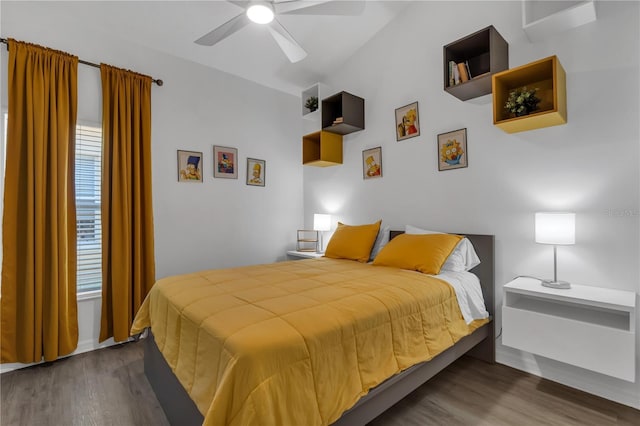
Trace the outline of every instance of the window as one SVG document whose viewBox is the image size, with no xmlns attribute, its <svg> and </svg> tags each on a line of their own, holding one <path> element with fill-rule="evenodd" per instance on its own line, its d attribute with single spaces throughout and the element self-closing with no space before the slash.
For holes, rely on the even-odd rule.
<svg viewBox="0 0 640 426">
<path fill-rule="evenodd" d="M 101 177 L 102 135 L 101 128 L 81 125 L 76 127 L 76 168 L 75 173 L 77 221 L 77 293 L 101 290 L 102 274 L 101 217 Z"/>
<path fill-rule="evenodd" d="M 76 166 L 75 171 L 77 222 L 77 294 L 100 290 L 102 281 L 101 208 L 101 172 L 102 150 L 102 132 L 100 127 L 78 125 L 76 129 Z M 0 158 L 1 173 L 4 177 L 4 163 L 6 148 L 6 135 L 8 114 L 4 112 L 4 141 Z"/>
</svg>

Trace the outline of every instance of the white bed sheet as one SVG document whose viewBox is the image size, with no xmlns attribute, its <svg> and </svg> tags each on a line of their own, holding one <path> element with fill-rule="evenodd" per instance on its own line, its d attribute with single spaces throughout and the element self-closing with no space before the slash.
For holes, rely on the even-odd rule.
<svg viewBox="0 0 640 426">
<path fill-rule="evenodd" d="M 463 317 L 468 324 L 475 320 L 488 318 L 489 314 L 486 308 L 479 279 L 475 274 L 466 271 L 456 272 L 447 270 L 433 276 L 448 282 L 454 288 Z"/>
</svg>

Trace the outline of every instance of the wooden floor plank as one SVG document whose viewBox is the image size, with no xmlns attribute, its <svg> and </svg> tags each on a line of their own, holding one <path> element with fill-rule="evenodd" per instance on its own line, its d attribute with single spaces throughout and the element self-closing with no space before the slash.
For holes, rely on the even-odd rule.
<svg viewBox="0 0 640 426">
<path fill-rule="evenodd" d="M 574 426 L 640 425 L 640 411 L 498 364 L 492 365 L 467 357 L 463 357 L 373 421 L 368 426 L 416 426 L 435 425 L 458 426 L 501 426 L 526 425 Z M 0 376 L 0 426 L 42 425 L 87 426 L 168 426 L 168 422 L 143 372 L 143 342 L 135 342 L 111 347 L 75 356 L 54 362 L 5 373 Z"/>
</svg>

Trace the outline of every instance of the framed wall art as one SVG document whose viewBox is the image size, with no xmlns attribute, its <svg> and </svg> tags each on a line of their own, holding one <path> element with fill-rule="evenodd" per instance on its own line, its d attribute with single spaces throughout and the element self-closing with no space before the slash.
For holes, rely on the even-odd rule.
<svg viewBox="0 0 640 426">
<path fill-rule="evenodd" d="M 468 165 L 467 142 L 467 133 L 466 128 L 465 128 L 437 135 L 438 161 L 438 170 L 441 171 L 462 168 L 466 168 Z"/>
<path fill-rule="evenodd" d="M 418 102 L 415 102 L 395 110 L 396 135 L 397 141 L 400 141 L 420 135 L 420 130 L 418 106 Z"/>
<path fill-rule="evenodd" d="M 378 178 L 382 177 L 382 164 L 381 147 L 377 147 L 371 149 L 363 150 L 363 177 L 365 180 L 374 178 Z"/>
<path fill-rule="evenodd" d="M 266 161 L 252 158 L 247 158 L 247 167 L 246 184 L 253 186 L 265 186 Z"/>
<path fill-rule="evenodd" d="M 177 150 L 178 182 L 203 182 L 202 173 L 202 152 L 197 152 L 181 150 Z"/>
<path fill-rule="evenodd" d="M 237 148 L 218 146 L 213 146 L 214 162 L 214 178 L 224 178 L 237 179 L 238 175 L 238 161 L 237 163 L 238 152 Z"/>
</svg>

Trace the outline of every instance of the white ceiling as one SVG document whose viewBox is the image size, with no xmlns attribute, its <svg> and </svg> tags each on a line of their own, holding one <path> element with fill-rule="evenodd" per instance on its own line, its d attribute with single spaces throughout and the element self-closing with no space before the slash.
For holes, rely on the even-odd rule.
<svg viewBox="0 0 640 426">
<path fill-rule="evenodd" d="M 243 11 L 240 7 L 224 0 L 187 1 L 83 1 L 39 3 L 37 15 L 67 23 L 72 16 L 74 23 L 90 22 L 86 30 L 109 34 L 115 37 L 230 73 L 282 91 L 297 95 L 304 89 L 321 80 L 341 65 L 410 3 L 406 1 L 366 1 L 363 13 L 358 16 L 311 16 L 288 14 L 277 16 L 280 22 L 307 52 L 308 56 L 300 62 L 291 64 L 264 26 L 251 24 L 215 45 L 210 47 L 194 44 L 195 40 Z M 11 19 L 6 12 L 17 9 L 3 8 L 3 19 Z"/>
</svg>

